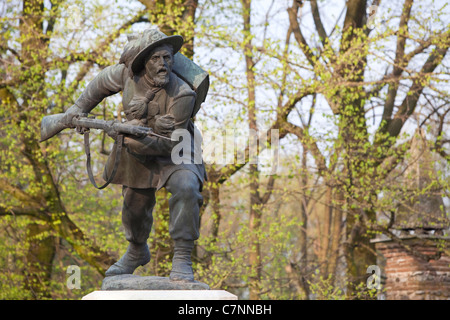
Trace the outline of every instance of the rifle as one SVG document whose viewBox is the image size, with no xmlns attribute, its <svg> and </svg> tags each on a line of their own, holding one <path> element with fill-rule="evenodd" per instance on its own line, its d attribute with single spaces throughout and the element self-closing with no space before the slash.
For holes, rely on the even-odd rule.
<svg viewBox="0 0 450 320">
<path fill-rule="evenodd" d="M 151 135 L 171 141 L 172 139 L 155 133 L 152 128 L 133 125 L 131 125 L 112 120 L 109 121 L 105 120 L 96 119 L 92 117 L 82 116 L 75 116 L 72 120 L 72 125 L 75 127 L 79 127 L 87 129 L 96 129 L 107 130 L 112 128 L 114 130 L 119 134 L 126 134 L 138 137 L 142 137 L 147 135 Z M 46 141 L 63 130 L 70 127 L 63 122 L 64 113 L 44 116 L 41 122 L 41 138 L 40 142 Z"/>
<path fill-rule="evenodd" d="M 117 171 L 118 165 L 120 161 L 122 151 L 123 139 L 124 134 L 140 137 L 151 135 L 174 142 L 172 139 L 155 133 L 151 128 L 127 124 L 112 120 L 108 121 L 93 118 L 82 115 L 73 117 L 71 124 L 75 127 L 79 127 L 87 129 L 96 129 L 107 130 L 112 129 L 118 132 L 116 154 L 113 169 L 109 178 L 107 179 L 106 183 L 99 187 L 95 181 L 91 166 L 91 159 L 89 141 L 89 130 L 84 130 L 84 140 L 85 152 L 87 157 L 86 164 L 88 176 L 92 184 L 98 189 L 102 189 L 111 183 Z M 41 138 L 40 142 L 46 141 L 66 128 L 71 128 L 71 126 L 66 124 L 63 119 L 65 115 L 65 113 L 44 116 L 41 122 Z"/>
</svg>

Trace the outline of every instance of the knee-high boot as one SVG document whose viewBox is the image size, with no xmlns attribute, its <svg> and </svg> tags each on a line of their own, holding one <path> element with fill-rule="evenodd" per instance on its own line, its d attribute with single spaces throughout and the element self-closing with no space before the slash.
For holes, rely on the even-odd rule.
<svg viewBox="0 0 450 320">
<path fill-rule="evenodd" d="M 174 240 L 174 255 L 172 261 L 172 269 L 170 275 L 170 280 L 175 281 L 194 281 L 194 276 L 192 267 L 191 254 L 194 247 L 194 241 L 180 240 Z"/>
</svg>

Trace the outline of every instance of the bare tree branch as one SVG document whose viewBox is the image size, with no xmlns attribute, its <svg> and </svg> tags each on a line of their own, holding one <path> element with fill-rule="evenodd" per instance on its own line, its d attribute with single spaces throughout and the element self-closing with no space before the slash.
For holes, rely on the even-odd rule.
<svg viewBox="0 0 450 320">
<path fill-rule="evenodd" d="M 405 35 L 407 34 L 408 30 L 408 23 L 410 16 L 413 0 L 406 0 L 404 4 L 399 26 L 399 33 L 397 37 L 397 44 L 396 53 L 394 61 L 394 68 L 392 73 L 392 77 L 399 78 L 407 62 L 404 58 L 405 50 L 406 39 Z M 398 89 L 398 82 L 389 85 L 389 87 L 382 118 L 384 120 L 390 119 L 392 115 L 395 99 Z"/>
<path fill-rule="evenodd" d="M 324 47 L 326 46 L 328 39 L 328 37 L 325 30 L 321 19 L 317 2 L 317 0 L 311 0 L 310 3 L 312 11 L 313 18 L 317 32 Z"/>
<path fill-rule="evenodd" d="M 298 44 L 305 56 L 309 63 L 314 67 L 314 58 L 313 60 L 314 55 L 311 50 L 309 45 L 304 37 L 302 32 L 297 18 L 299 7 L 299 2 L 293 1 L 293 6 L 287 9 L 289 17 L 290 27 Z"/>
</svg>

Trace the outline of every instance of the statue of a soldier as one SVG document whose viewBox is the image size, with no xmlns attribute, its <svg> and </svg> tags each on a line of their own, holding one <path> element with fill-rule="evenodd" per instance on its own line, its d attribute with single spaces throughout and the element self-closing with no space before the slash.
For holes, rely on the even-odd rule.
<svg viewBox="0 0 450 320">
<path fill-rule="evenodd" d="M 155 192 L 164 186 L 170 192 L 169 207 L 170 212 L 169 233 L 174 242 L 174 251 L 170 280 L 194 281 L 191 259 L 191 254 L 195 241 L 199 236 L 199 210 L 202 204 L 201 190 L 206 175 L 203 163 L 188 163 L 174 164 L 171 158 L 171 152 L 175 142 L 154 136 L 148 135 L 144 137 L 124 136 L 120 158 L 120 162 L 111 183 L 123 185 L 123 199 L 122 220 L 129 246 L 125 254 L 106 271 L 106 276 L 132 274 L 137 267 L 147 264 L 150 260 L 150 254 L 147 242 L 152 226 L 152 211 L 155 205 Z M 153 128 L 155 132 L 168 135 L 174 130 L 181 129 L 187 130 L 193 139 L 195 128 L 193 121 L 196 94 L 189 85 L 173 72 L 174 56 L 183 44 L 183 38 L 177 35 L 167 36 L 155 29 L 148 29 L 140 36 L 129 41 L 118 64 L 105 68 L 93 79 L 75 103 L 65 114 L 64 121 L 70 127 L 72 118 L 88 113 L 106 97 L 119 92 L 123 92 L 123 108 L 128 123 Z M 106 164 L 103 177 L 106 181 L 111 176 L 118 146 L 116 142 Z M 117 132 L 110 130 L 108 135 L 117 140 Z M 200 149 L 192 147 L 192 155 Z"/>
</svg>

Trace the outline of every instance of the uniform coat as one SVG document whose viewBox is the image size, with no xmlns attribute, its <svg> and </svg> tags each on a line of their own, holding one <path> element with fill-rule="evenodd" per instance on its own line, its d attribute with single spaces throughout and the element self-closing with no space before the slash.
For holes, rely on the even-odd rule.
<svg viewBox="0 0 450 320">
<path fill-rule="evenodd" d="M 134 99 L 145 98 L 149 91 L 156 91 L 148 111 L 153 116 L 171 114 L 175 120 L 175 129 L 187 129 L 190 135 L 193 144 L 195 128 L 192 119 L 196 95 L 189 85 L 172 72 L 170 76 L 170 80 L 168 84 L 157 91 L 144 73 L 132 76 L 125 64 L 121 63 L 103 69 L 90 83 L 75 103 L 83 112 L 88 113 L 105 98 L 119 92 L 123 92 L 123 109 L 126 114 L 130 109 L 130 102 Z M 151 188 L 159 189 L 164 186 L 171 174 L 177 170 L 188 169 L 198 177 L 201 187 L 206 177 L 206 173 L 203 161 L 199 164 L 192 160 L 190 163 L 174 164 L 171 159 L 171 152 L 175 143 L 156 137 L 149 136 L 139 139 L 125 137 L 119 166 L 112 183 L 140 189 Z M 103 177 L 106 181 L 112 171 L 117 147 L 116 143 L 106 163 Z M 202 150 L 198 146 L 192 148 L 191 159 L 200 159 L 193 154 Z"/>
</svg>

